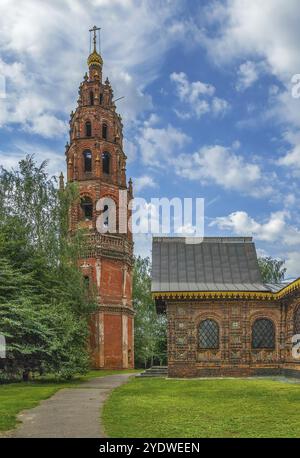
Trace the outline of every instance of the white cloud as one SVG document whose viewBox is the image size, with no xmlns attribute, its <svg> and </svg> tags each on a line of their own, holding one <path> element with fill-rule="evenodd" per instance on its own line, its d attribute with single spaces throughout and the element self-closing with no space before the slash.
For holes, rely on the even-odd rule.
<svg viewBox="0 0 300 458">
<path fill-rule="evenodd" d="M 228 230 L 238 235 L 252 235 L 258 240 L 266 242 L 279 242 L 283 245 L 288 246 L 299 246 L 300 242 L 300 230 L 296 227 L 288 223 L 290 215 L 287 211 L 280 211 L 272 213 L 267 221 L 263 222 L 259 222 L 249 216 L 247 212 L 243 211 L 238 211 L 224 217 L 217 217 L 214 221 L 210 223 L 210 226 L 216 226 L 222 230 Z"/>
<path fill-rule="evenodd" d="M 135 194 L 136 194 L 142 191 L 143 189 L 148 188 L 156 188 L 157 186 L 157 184 L 153 178 L 154 177 L 152 177 L 148 175 L 144 175 L 139 177 L 133 178 L 133 182 L 134 190 Z"/>
<path fill-rule="evenodd" d="M 5 80 L 6 84 L 6 97 L 1 101 L 0 110 L 0 122 L 1 126 L 8 124 L 20 124 L 24 130 L 31 131 L 47 136 L 49 131 L 52 136 L 60 135 L 67 132 L 67 128 L 65 124 L 54 116 L 54 108 L 51 97 L 47 98 L 42 89 L 37 83 L 34 88 L 36 76 L 32 75 L 26 68 L 25 64 L 16 62 L 9 64 L 0 59 L 0 73 Z"/>
<path fill-rule="evenodd" d="M 299 132 L 300 127 L 299 106 L 299 99 L 292 98 L 292 86 L 288 85 L 283 89 L 273 93 L 270 93 L 269 100 L 269 104 L 266 109 L 264 117 L 268 120 L 269 119 L 274 120 L 288 127 L 287 128 L 296 132 Z"/>
<path fill-rule="evenodd" d="M 235 88 L 239 91 L 243 91 L 251 87 L 259 78 L 261 74 L 265 69 L 265 65 L 263 63 L 259 63 L 248 60 L 240 65 L 238 72 L 238 80 Z"/>
<path fill-rule="evenodd" d="M 241 145 L 239 141 L 234 142 L 230 148 L 220 145 L 206 145 L 193 154 L 185 153 L 184 150 L 191 141 L 190 137 L 180 130 L 169 124 L 166 128 L 152 126 L 149 121 L 145 121 L 143 125 L 139 128 L 136 143 L 140 151 L 142 161 L 145 166 L 164 168 L 173 168 L 179 177 L 193 181 L 199 181 L 202 185 L 215 184 L 226 190 L 237 191 L 243 194 L 258 198 L 270 197 L 277 200 L 281 195 L 279 189 L 278 179 L 275 173 L 265 173 L 259 164 L 254 161 L 247 161 L 239 151 Z M 278 184 L 277 188 L 273 185 Z"/>
<path fill-rule="evenodd" d="M 15 149 L 10 151 L 0 151 L 0 163 L 4 168 L 8 169 L 13 168 L 17 168 L 19 161 L 23 159 L 27 155 L 34 155 L 35 160 L 39 164 L 44 161 L 47 161 L 47 171 L 50 176 L 55 175 L 57 178 L 63 170 L 64 173 L 65 167 L 65 159 L 63 154 L 54 151 L 44 146 L 43 144 L 31 143 L 20 141 L 15 141 Z"/>
<path fill-rule="evenodd" d="M 296 144 L 298 145 L 294 145 L 293 149 L 280 159 L 278 160 L 278 164 L 283 165 L 287 167 L 293 167 L 297 173 L 297 175 L 300 171 L 299 169 L 300 151 L 300 144 Z"/>
<path fill-rule="evenodd" d="M 131 0 L 88 0 L 84 2 L 80 0 L 60 2 L 56 0 L 27 0 L 21 8 L 18 0 L 2 0 L 0 4 L 0 17 L 4 18 L 0 33 L 0 45 L 2 60 L 0 64 L 0 73 L 6 75 L 8 96 L 5 102 L 0 105 L 0 122 L 2 126 L 11 123 L 19 124 L 28 131 L 46 136 L 63 134 L 63 123 L 71 110 L 75 107 L 77 88 L 84 72 L 87 70 L 86 61 L 89 49 L 89 41 L 88 30 L 96 20 L 102 28 L 102 52 L 104 60 L 104 74 L 108 73 L 113 85 L 116 97 L 126 95 L 126 103 L 118 102 L 118 108 L 128 124 L 141 112 L 152 107 L 151 97 L 145 94 L 145 86 L 157 76 L 165 53 L 174 43 L 174 25 L 177 21 L 175 17 L 179 7 L 179 2 L 164 2 L 157 8 L 152 8 L 152 1 L 138 2 Z"/>
<path fill-rule="evenodd" d="M 47 114 L 44 113 L 30 121 L 26 122 L 24 129 L 30 132 L 41 135 L 41 136 L 51 138 L 54 136 L 62 136 L 66 134 L 68 128 L 67 123 L 59 119 L 53 115 Z"/>
<path fill-rule="evenodd" d="M 218 63 L 253 55 L 263 57 L 273 73 L 282 80 L 289 81 L 292 74 L 299 72 L 300 64 L 300 57 L 298 44 L 300 39 L 300 31 L 299 27 L 300 17 L 299 0 L 253 0 L 228 0 L 224 2 L 216 1 L 211 3 L 208 8 L 206 18 L 208 25 L 219 26 L 215 34 L 202 33 L 201 38 L 211 55 Z"/>
<path fill-rule="evenodd" d="M 226 216 L 222 217 L 218 217 L 210 223 L 210 227 L 217 227 L 223 231 L 230 231 L 233 235 L 248 236 L 253 236 L 255 241 L 262 242 L 264 246 L 257 249 L 258 256 L 269 256 L 271 251 L 272 256 L 286 261 L 285 267 L 287 268 L 287 277 L 300 277 L 300 253 L 299 249 L 300 243 L 300 227 L 295 227 L 295 222 L 292 218 L 289 212 L 285 210 L 271 213 L 270 216 L 263 221 L 259 221 L 250 216 L 246 211 L 237 211 Z"/>
<path fill-rule="evenodd" d="M 288 252 L 285 258 L 286 260 L 285 267 L 286 265 L 288 277 L 289 276 L 293 278 L 299 278 L 300 276 L 300 251 L 291 251 L 293 252 Z"/>
<path fill-rule="evenodd" d="M 125 137 L 124 140 L 124 151 L 127 157 L 127 164 L 129 164 L 135 161 L 137 156 L 137 151 L 138 149 L 136 144 L 129 140 Z"/>
<path fill-rule="evenodd" d="M 294 206 L 295 205 L 297 201 L 297 197 L 292 193 L 290 193 L 285 196 L 284 197 L 284 203 L 285 207 L 289 208 Z"/>
<path fill-rule="evenodd" d="M 284 155 L 278 159 L 277 164 L 285 167 L 290 168 L 294 176 L 300 177 L 300 132 L 296 133 L 291 131 L 285 133 L 285 140 L 290 143 L 291 149 Z"/>
<path fill-rule="evenodd" d="M 204 183 L 214 183 L 228 190 L 235 190 L 256 197 L 264 197 L 273 193 L 272 186 L 268 184 L 267 176 L 265 177 L 258 164 L 250 162 L 246 162 L 243 157 L 230 148 L 219 145 L 210 145 L 202 148 L 197 152 L 192 155 L 182 154 L 175 158 L 174 163 L 175 168 L 178 175 L 191 180 L 198 180 Z"/>
<path fill-rule="evenodd" d="M 165 165 L 172 157 L 177 156 L 178 152 L 181 151 L 184 146 L 189 143 L 190 139 L 185 133 L 169 124 L 166 128 L 150 127 L 144 125 L 140 130 L 137 140 L 141 151 L 142 160 L 145 165 L 160 167 L 164 167 Z"/>
<path fill-rule="evenodd" d="M 160 120 L 159 116 L 155 113 L 151 113 L 148 119 L 144 121 L 144 126 L 149 127 L 150 127 L 154 126 L 158 124 Z"/>
<path fill-rule="evenodd" d="M 144 258 L 147 257 L 151 257 L 152 236 L 152 234 L 136 234 L 138 235 L 134 235 L 134 251 L 136 256 L 140 256 Z"/>
<path fill-rule="evenodd" d="M 204 25 L 194 36 L 206 49 L 211 58 L 219 65 L 230 64 L 243 60 L 239 70 L 239 80 L 237 84 L 238 88 L 242 90 L 255 82 L 261 73 L 267 72 L 275 76 L 280 82 L 280 90 L 273 91 L 275 85 L 271 87 L 269 106 L 266 106 L 265 116 L 260 119 L 271 118 L 300 130 L 299 101 L 292 98 L 291 76 L 299 73 L 300 63 L 299 43 L 300 39 L 300 9 L 298 0 L 241 0 L 227 0 L 223 2 L 218 0 L 210 3 L 204 14 Z"/>
<path fill-rule="evenodd" d="M 177 96 L 184 106 L 188 107 L 189 111 L 175 110 L 175 113 L 182 119 L 188 119 L 194 115 L 198 118 L 201 118 L 204 114 L 211 113 L 215 115 L 223 115 L 229 108 L 229 103 L 225 100 L 215 96 L 215 87 L 209 84 L 201 82 L 202 81 L 189 82 L 187 76 L 184 72 L 176 73 L 175 72 L 170 75 L 171 80 L 175 85 Z"/>
</svg>

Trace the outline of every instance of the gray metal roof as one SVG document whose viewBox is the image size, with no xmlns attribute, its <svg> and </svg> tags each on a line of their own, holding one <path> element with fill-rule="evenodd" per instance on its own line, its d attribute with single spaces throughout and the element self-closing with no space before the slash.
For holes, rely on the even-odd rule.
<svg viewBox="0 0 300 458">
<path fill-rule="evenodd" d="M 220 237 L 206 238 L 200 243 L 185 243 L 191 239 L 172 237 L 154 237 L 152 248 L 152 292 L 173 292 L 182 291 L 186 292 L 209 291 L 270 291 L 269 287 L 263 284 L 258 264 L 255 246 L 251 237 L 228 237 L 224 238 Z"/>
<path fill-rule="evenodd" d="M 287 286 L 291 284 L 296 280 L 294 279 L 288 279 L 286 280 L 285 280 L 280 283 L 276 283 L 270 284 L 272 283 L 267 283 L 266 286 L 269 290 L 275 293 L 279 292 Z"/>
</svg>

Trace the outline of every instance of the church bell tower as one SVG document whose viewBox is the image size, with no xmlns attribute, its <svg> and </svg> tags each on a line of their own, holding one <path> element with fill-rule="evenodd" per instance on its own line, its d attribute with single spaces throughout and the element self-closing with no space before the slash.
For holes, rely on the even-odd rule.
<svg viewBox="0 0 300 458">
<path fill-rule="evenodd" d="M 123 211 L 129 219 L 131 214 L 127 204 L 132 198 L 132 184 L 130 179 L 128 186 L 126 180 L 126 156 L 123 150 L 123 128 L 121 116 L 116 112 L 116 106 L 113 99 L 113 91 L 108 78 L 103 84 L 102 77 L 103 59 L 97 49 L 97 34 L 99 30 L 96 26 L 90 30 L 93 40 L 93 48 L 88 58 L 88 70 L 79 88 L 79 95 L 76 111 L 71 113 L 70 124 L 70 143 L 66 145 L 67 176 L 68 182 L 77 182 L 80 190 L 80 201 L 72 210 L 70 221 L 70 231 L 73 232 L 84 227 L 88 243 L 88 250 L 80 261 L 80 265 L 84 279 L 96 289 L 98 309 L 91 319 L 91 328 L 90 347 L 94 368 L 117 369 L 134 368 L 133 323 L 134 314 L 132 306 L 132 280 L 133 248 L 132 235 L 129 229 L 120 231 L 120 221 Z"/>
</svg>

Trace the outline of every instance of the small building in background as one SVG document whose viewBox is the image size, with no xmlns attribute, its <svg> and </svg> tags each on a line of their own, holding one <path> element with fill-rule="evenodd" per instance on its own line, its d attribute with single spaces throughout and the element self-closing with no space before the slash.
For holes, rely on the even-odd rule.
<svg viewBox="0 0 300 458">
<path fill-rule="evenodd" d="M 166 313 L 168 324 L 168 376 L 173 377 L 242 376 L 283 374 L 290 376 L 300 376 L 300 361 L 297 357 L 297 349 L 293 342 L 293 336 L 300 334 L 300 279 L 288 283 L 269 285 L 263 283 L 259 269 L 256 251 L 252 238 L 222 237 L 204 238 L 202 243 L 186 243 L 192 239 L 172 237 L 155 237 L 153 241 L 152 292 L 159 312 Z"/>
</svg>

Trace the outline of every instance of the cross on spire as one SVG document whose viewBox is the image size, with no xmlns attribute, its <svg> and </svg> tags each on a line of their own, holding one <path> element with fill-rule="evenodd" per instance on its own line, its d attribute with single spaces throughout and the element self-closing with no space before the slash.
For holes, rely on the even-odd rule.
<svg viewBox="0 0 300 458">
<path fill-rule="evenodd" d="M 93 40 L 94 48 L 94 52 L 96 52 L 97 33 L 98 30 L 99 32 L 99 40 L 100 38 L 100 32 L 101 28 L 99 28 L 96 26 L 93 27 L 93 28 L 88 31 L 91 33 L 93 32 Z M 100 53 L 100 48 L 99 51 Z"/>
</svg>

